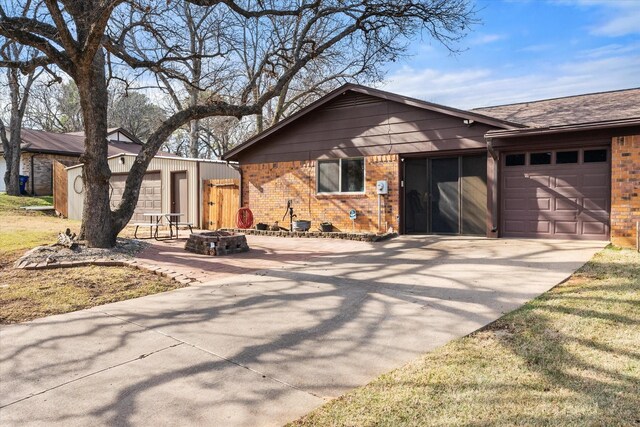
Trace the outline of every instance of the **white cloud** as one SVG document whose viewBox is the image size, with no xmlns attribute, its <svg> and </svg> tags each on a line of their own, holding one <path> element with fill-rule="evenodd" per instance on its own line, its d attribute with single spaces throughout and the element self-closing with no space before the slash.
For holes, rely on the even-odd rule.
<svg viewBox="0 0 640 427">
<path fill-rule="evenodd" d="M 536 53 L 548 51 L 554 48 L 554 45 L 550 44 L 536 44 L 534 45 L 530 45 L 523 48 L 519 49 L 519 51 L 524 52 Z"/>
<path fill-rule="evenodd" d="M 498 70 L 480 69 L 469 69 L 451 73 L 446 73 L 431 69 L 418 70 L 408 67 L 401 69 L 389 76 L 382 86 L 383 89 L 424 100 L 460 108 L 469 108 L 535 100 L 594 92 L 621 89 L 640 86 L 640 76 L 637 72 L 640 67 L 640 56 L 616 56 L 597 59 L 588 59 L 581 62 L 563 63 L 523 75 L 501 75 Z"/>
<path fill-rule="evenodd" d="M 561 2 L 564 4 L 574 4 L 585 7 L 598 7 L 602 9 L 603 13 L 603 19 L 600 23 L 590 28 L 590 32 L 595 35 L 614 37 L 632 34 L 640 34 L 640 1 L 636 0 L 566 0 Z"/>
<path fill-rule="evenodd" d="M 493 43 L 497 41 L 505 39 L 506 37 L 505 35 L 497 34 L 484 34 L 476 37 L 470 40 L 470 44 L 475 45 L 483 45 Z"/>
<path fill-rule="evenodd" d="M 584 50 L 578 52 L 578 57 L 595 59 L 599 58 L 617 56 L 628 54 L 632 54 L 640 51 L 640 40 L 639 42 L 626 44 L 609 44 Z"/>
</svg>

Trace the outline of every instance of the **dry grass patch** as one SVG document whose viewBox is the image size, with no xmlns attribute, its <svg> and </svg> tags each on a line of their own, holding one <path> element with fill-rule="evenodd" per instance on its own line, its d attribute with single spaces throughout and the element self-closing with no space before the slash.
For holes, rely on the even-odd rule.
<svg viewBox="0 0 640 427">
<path fill-rule="evenodd" d="M 466 337 L 456 340 L 410 364 L 380 377 L 369 384 L 332 401 L 293 424 L 303 426 L 373 426 L 544 425 L 575 425 L 640 426 L 640 255 L 632 251 L 607 248 L 598 254 L 566 282 L 481 330 Z"/>
<path fill-rule="evenodd" d="M 162 292 L 182 287 L 179 283 L 167 278 L 147 272 L 126 267 L 105 267 L 91 266 L 75 268 L 30 271 L 24 270 L 6 270 L 0 273 L 0 323 L 15 323 L 55 314 L 65 313 L 104 304 Z"/>
<path fill-rule="evenodd" d="M 157 293 L 184 287 L 176 281 L 147 272 L 126 267 L 85 267 L 30 271 L 26 270 L 15 270 L 10 267 L 25 251 L 36 246 L 49 244 L 55 242 L 58 233 L 68 228 L 77 233 L 80 227 L 80 222 L 63 219 L 37 212 L 29 212 L 19 209 L 20 206 L 47 204 L 39 198 L 15 197 L 0 194 L 0 323 L 15 323 L 55 314 L 65 313 L 103 304 Z"/>
</svg>

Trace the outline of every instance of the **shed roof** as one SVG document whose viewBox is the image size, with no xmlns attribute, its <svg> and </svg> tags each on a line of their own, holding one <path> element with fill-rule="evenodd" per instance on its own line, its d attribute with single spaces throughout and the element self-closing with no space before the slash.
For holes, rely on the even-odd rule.
<svg viewBox="0 0 640 427">
<path fill-rule="evenodd" d="M 296 113 L 256 135 L 239 145 L 225 153 L 222 158 L 226 160 L 236 160 L 236 156 L 242 151 L 249 148 L 256 143 L 273 134 L 304 116 L 311 113 L 320 107 L 328 103 L 337 97 L 349 91 L 367 95 L 423 109 L 445 114 L 452 116 L 487 124 L 503 129 L 513 129 L 522 128 L 523 126 L 517 123 L 493 117 L 477 112 L 467 111 L 424 101 L 388 92 L 359 85 L 348 83 L 322 97 Z"/>
<path fill-rule="evenodd" d="M 219 164 L 235 166 L 238 163 L 214 159 L 208 159 L 190 158 L 182 157 L 174 155 L 168 156 L 163 153 L 165 152 L 159 152 L 159 154 L 153 157 L 156 160 L 162 160 L 164 159 L 176 161 L 175 160 L 190 162 Z M 124 156 L 134 157 L 138 154 L 121 152 L 114 155 L 109 155 L 108 160 L 110 160 Z M 79 168 L 84 166 L 83 162 L 78 164 L 72 165 L 64 168 L 68 170 Z"/>
<path fill-rule="evenodd" d="M 471 110 L 472 111 L 503 120 L 518 122 L 531 128 L 542 128 L 600 122 L 609 122 L 634 118 L 640 118 L 640 88 L 628 89 L 571 96 L 528 102 L 478 108 Z"/>
</svg>

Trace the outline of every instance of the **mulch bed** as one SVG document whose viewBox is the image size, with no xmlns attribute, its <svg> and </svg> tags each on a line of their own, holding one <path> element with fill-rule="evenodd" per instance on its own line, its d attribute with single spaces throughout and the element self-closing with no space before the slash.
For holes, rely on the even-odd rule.
<svg viewBox="0 0 640 427">
<path fill-rule="evenodd" d="M 335 239 L 370 242 L 377 242 L 386 240 L 397 237 L 398 233 L 385 233 L 381 234 L 369 233 L 330 232 L 312 231 L 303 232 L 293 231 L 277 231 L 248 229 L 224 229 L 219 231 L 224 231 L 254 235 L 280 237 L 316 238 Z"/>
<path fill-rule="evenodd" d="M 79 242 L 77 246 L 72 249 L 58 244 L 37 247 L 28 251 L 14 263 L 14 268 L 29 269 L 55 268 L 88 265 L 123 265 L 127 262 L 132 260 L 134 256 L 148 246 L 148 244 L 139 240 L 118 238 L 115 247 L 107 249 L 97 248 L 89 248 L 83 242 Z"/>
</svg>

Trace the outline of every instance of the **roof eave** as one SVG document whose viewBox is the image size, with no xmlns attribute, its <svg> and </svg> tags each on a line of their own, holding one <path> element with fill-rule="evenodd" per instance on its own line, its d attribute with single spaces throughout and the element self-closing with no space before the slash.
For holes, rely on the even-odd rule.
<svg viewBox="0 0 640 427">
<path fill-rule="evenodd" d="M 634 126 L 640 126 L 640 117 L 633 118 L 594 122 L 574 124 L 534 128 L 530 128 L 506 130 L 493 130 L 486 133 L 485 138 L 502 139 L 507 139 L 516 137 L 529 136 L 544 135 L 580 131 L 598 130 L 612 128 L 618 128 Z"/>
</svg>

